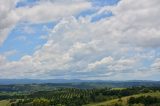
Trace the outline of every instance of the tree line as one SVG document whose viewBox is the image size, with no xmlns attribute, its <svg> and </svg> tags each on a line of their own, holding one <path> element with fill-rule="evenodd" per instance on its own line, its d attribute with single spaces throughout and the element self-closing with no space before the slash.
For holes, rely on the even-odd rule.
<svg viewBox="0 0 160 106">
<path fill-rule="evenodd" d="M 62 88 L 51 91 L 42 91 L 34 92 L 28 95 L 23 98 L 11 102 L 11 106 L 81 106 L 85 104 L 91 103 L 104 101 L 113 99 L 118 98 L 124 97 L 125 96 L 129 96 L 134 94 L 145 93 L 159 90 L 160 92 L 160 88 L 156 88 L 140 87 L 130 87 L 132 88 L 118 89 L 115 90 L 110 88 L 91 89 L 87 89 L 69 88 Z M 130 104 L 138 103 L 139 102 L 134 102 L 138 99 L 136 98 L 130 98 L 128 102 Z M 140 99 L 153 99 L 149 97 L 143 97 L 141 98 L 137 98 Z"/>
</svg>

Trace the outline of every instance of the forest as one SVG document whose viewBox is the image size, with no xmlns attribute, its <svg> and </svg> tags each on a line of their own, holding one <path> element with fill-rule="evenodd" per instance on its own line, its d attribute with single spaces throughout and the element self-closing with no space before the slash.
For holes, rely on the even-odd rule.
<svg viewBox="0 0 160 106">
<path fill-rule="evenodd" d="M 96 86 L 95 87 L 96 83 L 80 83 L 74 84 L 76 83 L 64 84 L 53 84 L 47 83 L 49 84 L 20 84 L 4 85 L 0 85 L 0 106 L 130 106 L 134 105 L 135 106 L 137 103 L 137 106 L 141 105 L 148 106 L 159 106 L 160 104 L 160 87 L 158 86 L 145 86 L 115 87 L 108 87 L 104 85 L 102 86 Z"/>
</svg>

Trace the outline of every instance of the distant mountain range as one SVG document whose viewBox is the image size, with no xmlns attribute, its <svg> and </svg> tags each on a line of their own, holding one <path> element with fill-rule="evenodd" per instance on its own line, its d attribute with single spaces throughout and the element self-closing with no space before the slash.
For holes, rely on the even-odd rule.
<svg viewBox="0 0 160 106">
<path fill-rule="evenodd" d="M 85 80 L 73 79 L 74 80 L 62 79 L 42 79 L 44 80 L 40 79 L 0 79 L 0 83 L 1 85 L 4 84 L 30 84 L 34 83 L 38 84 L 47 83 L 67 83 L 82 82 L 91 82 L 88 80 L 89 81 Z"/>
<path fill-rule="evenodd" d="M 118 87 L 122 87 L 137 86 L 160 86 L 160 81 L 156 81 L 144 80 L 136 80 L 120 81 L 114 81 L 108 80 L 110 81 L 98 80 L 88 80 L 72 79 L 48 79 L 44 80 L 40 79 L 0 79 L 0 85 L 18 84 L 38 84 L 53 83 L 62 83 L 60 84 L 66 83 L 81 84 L 85 85 L 100 86 L 105 86 Z"/>
</svg>

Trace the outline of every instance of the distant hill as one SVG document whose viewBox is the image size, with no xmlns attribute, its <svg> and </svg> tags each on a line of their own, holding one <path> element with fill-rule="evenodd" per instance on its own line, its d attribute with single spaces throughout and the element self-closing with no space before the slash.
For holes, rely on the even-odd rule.
<svg viewBox="0 0 160 106">
<path fill-rule="evenodd" d="M 129 105 L 127 102 L 127 101 L 130 97 L 134 97 L 137 98 L 135 97 L 146 96 L 156 97 L 160 98 L 160 92 L 153 92 L 151 93 L 146 93 L 133 95 L 124 97 L 121 98 L 121 101 L 118 100 L 120 99 L 113 99 L 108 101 L 104 101 L 99 103 L 93 103 L 85 105 L 82 106 L 131 106 L 133 105 Z M 145 105 L 139 104 L 135 104 L 132 106 L 143 106 Z M 158 105 L 147 105 L 150 106 L 160 106 Z"/>
<path fill-rule="evenodd" d="M 72 79 L 71 80 L 65 79 L 49 79 L 45 80 L 37 79 L 0 79 L 0 85 L 18 84 L 47 84 L 45 83 L 50 84 L 56 84 L 58 83 L 62 85 L 64 84 L 67 85 L 67 83 L 69 87 L 75 85 L 81 86 L 98 87 L 123 87 L 140 86 L 156 86 L 160 87 L 160 81 L 138 80 L 121 81 L 112 81 L 96 80 L 88 80 Z"/>
<path fill-rule="evenodd" d="M 80 82 L 84 82 L 82 80 L 76 79 L 71 80 L 61 79 L 48 79 L 44 80 L 40 79 L 0 79 L 0 83 L 1 85 L 16 84 L 30 84 L 37 83 L 35 84 L 49 83 L 67 83 Z"/>
</svg>

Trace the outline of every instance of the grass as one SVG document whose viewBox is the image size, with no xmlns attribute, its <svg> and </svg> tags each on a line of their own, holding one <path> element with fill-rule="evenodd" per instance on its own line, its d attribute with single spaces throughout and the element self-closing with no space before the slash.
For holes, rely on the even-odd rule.
<svg viewBox="0 0 160 106">
<path fill-rule="evenodd" d="M 127 88 L 125 88 L 112 88 L 112 90 L 123 90 Z"/>
<path fill-rule="evenodd" d="M 150 92 L 152 93 L 147 93 L 134 95 L 130 96 L 122 97 L 120 102 L 120 99 L 115 99 L 111 100 L 98 103 L 94 103 L 85 105 L 83 106 L 114 106 L 116 103 L 121 104 L 123 105 L 121 106 L 127 106 L 127 102 L 130 97 L 134 97 L 145 96 L 149 96 L 160 97 L 160 92 Z M 133 105 L 136 106 L 144 106 L 141 104 L 136 104 L 138 105 Z"/>
<path fill-rule="evenodd" d="M 0 106 L 10 106 L 10 104 L 8 100 L 1 100 L 0 102 Z"/>
<path fill-rule="evenodd" d="M 127 102 L 130 97 L 135 97 L 144 96 L 148 96 L 159 97 L 160 99 L 160 92 L 149 92 L 151 93 L 146 93 L 133 95 L 129 96 L 123 97 L 120 99 L 114 99 L 102 102 L 98 103 L 93 103 L 85 105 L 83 106 L 113 106 L 117 103 L 122 105 L 123 106 L 127 106 Z M 10 106 L 10 104 L 9 100 L 1 100 L 0 102 L 0 106 Z M 145 106 L 141 104 L 135 104 L 137 105 L 132 105 L 135 106 Z"/>
</svg>

